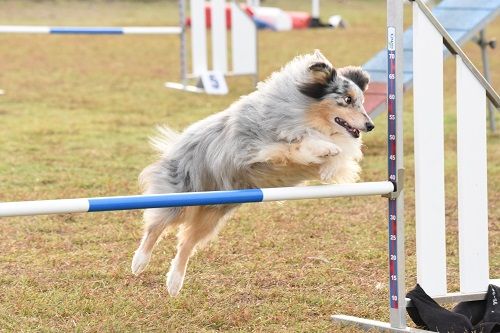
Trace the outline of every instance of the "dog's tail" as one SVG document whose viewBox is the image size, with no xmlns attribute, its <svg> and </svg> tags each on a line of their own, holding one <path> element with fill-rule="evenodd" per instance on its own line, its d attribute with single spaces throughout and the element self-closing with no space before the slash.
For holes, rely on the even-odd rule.
<svg viewBox="0 0 500 333">
<path fill-rule="evenodd" d="M 168 127 L 163 125 L 164 126 L 158 126 L 156 130 L 157 130 L 158 134 L 150 139 L 150 143 L 155 150 L 162 154 L 167 154 L 170 149 L 175 142 L 179 139 L 180 135 L 179 133 L 173 130 Z"/>
</svg>

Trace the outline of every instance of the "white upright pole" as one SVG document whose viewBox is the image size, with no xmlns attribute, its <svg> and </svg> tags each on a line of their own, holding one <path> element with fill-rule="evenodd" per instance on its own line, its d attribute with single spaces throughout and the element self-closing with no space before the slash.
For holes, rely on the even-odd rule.
<svg viewBox="0 0 500 333">
<path fill-rule="evenodd" d="M 413 61 L 414 77 L 413 82 L 414 108 L 415 202 L 416 236 L 417 281 L 430 297 L 443 296 L 447 293 L 445 206 L 444 150 L 443 81 L 443 56 L 442 52 L 443 38 L 439 32 L 421 9 L 418 4 L 414 1 L 413 18 L 413 28 L 415 32 L 413 39 Z"/>
<path fill-rule="evenodd" d="M 231 3 L 231 15 L 232 29 L 231 33 L 232 69 L 232 75 L 251 75 L 257 73 L 257 29 L 255 24 L 251 17 L 245 12 L 244 12 L 237 1 L 233 0 Z"/>
<path fill-rule="evenodd" d="M 218 71 L 225 75 L 228 71 L 227 40 L 226 17 L 226 0 L 211 0 L 211 25 L 212 47 L 212 67 L 214 71 Z"/>
<path fill-rule="evenodd" d="M 320 0 L 312 0 L 312 10 L 311 14 L 313 19 L 319 19 L 320 15 Z"/>
<path fill-rule="evenodd" d="M 466 66 L 460 56 L 456 55 L 457 73 L 456 77 L 457 119 L 457 165 L 458 187 L 458 212 L 459 246 L 460 292 L 468 294 L 486 292 L 489 282 L 488 218 L 487 136 L 486 111 L 487 102 L 485 89 Z"/>
<path fill-rule="evenodd" d="M 190 0 L 191 26 L 191 47 L 192 69 L 193 74 L 198 77 L 203 73 L 204 73 L 208 70 L 207 53 L 206 18 L 205 15 L 205 0 Z"/>
<path fill-rule="evenodd" d="M 180 68 L 181 82 L 183 86 L 187 85 L 187 64 L 186 41 L 186 33 L 185 0 L 179 0 L 178 4 L 179 16 L 179 25 L 181 29 L 180 38 Z"/>
</svg>

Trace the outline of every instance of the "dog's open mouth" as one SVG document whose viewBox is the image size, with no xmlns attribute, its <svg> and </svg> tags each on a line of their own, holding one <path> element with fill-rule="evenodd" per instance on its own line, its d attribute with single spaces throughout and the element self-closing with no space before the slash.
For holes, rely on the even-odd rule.
<svg viewBox="0 0 500 333">
<path fill-rule="evenodd" d="M 359 138 L 360 134 L 360 131 L 357 129 L 350 126 L 348 122 L 339 117 L 336 117 L 335 120 L 336 123 L 343 127 L 355 138 Z"/>
</svg>

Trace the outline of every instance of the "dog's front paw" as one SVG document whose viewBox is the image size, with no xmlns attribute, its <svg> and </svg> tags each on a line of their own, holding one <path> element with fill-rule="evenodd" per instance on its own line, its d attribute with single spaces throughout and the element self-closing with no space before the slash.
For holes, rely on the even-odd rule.
<svg viewBox="0 0 500 333">
<path fill-rule="evenodd" d="M 333 143 L 325 141 L 320 141 L 316 143 L 314 152 L 316 156 L 323 158 L 324 158 L 337 155 L 341 153 L 341 149 L 336 145 Z"/>
<path fill-rule="evenodd" d="M 131 270 L 134 275 L 138 275 L 142 273 L 144 271 L 148 264 L 150 260 L 151 256 L 151 253 L 147 254 L 140 250 L 137 250 L 134 255 L 131 266 Z"/>
<path fill-rule="evenodd" d="M 334 143 L 322 140 L 304 140 L 299 149 L 300 156 L 306 163 L 304 164 L 320 164 L 324 163 L 326 158 L 337 155 L 341 152 L 341 149 L 336 145 Z"/>
</svg>

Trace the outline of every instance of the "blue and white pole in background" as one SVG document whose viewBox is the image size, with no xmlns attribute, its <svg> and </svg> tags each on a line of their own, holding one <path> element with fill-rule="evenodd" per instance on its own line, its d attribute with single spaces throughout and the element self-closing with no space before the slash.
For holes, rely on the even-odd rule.
<svg viewBox="0 0 500 333">
<path fill-rule="evenodd" d="M 39 26 L 0 26 L 0 33 L 19 34 L 62 34 L 69 35 L 67 34 L 88 35 L 113 35 L 136 34 L 144 34 L 179 35 L 182 31 L 182 27 L 173 26 L 151 27 L 61 27 Z"/>
</svg>

